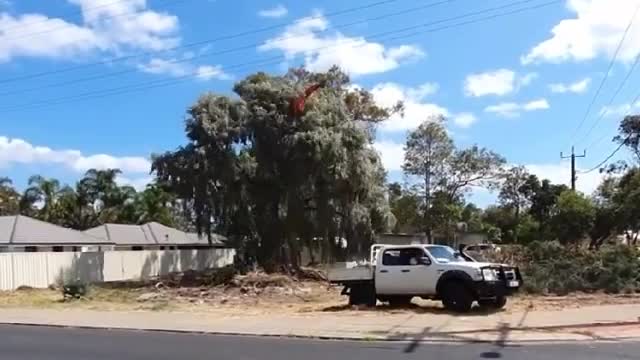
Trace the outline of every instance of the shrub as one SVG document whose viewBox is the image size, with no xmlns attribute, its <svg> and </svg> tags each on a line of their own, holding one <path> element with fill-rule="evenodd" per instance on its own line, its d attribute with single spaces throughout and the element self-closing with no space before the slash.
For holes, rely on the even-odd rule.
<svg viewBox="0 0 640 360">
<path fill-rule="evenodd" d="M 574 247 L 566 247 L 556 242 L 533 242 L 528 246 L 504 247 L 502 251 L 496 254 L 496 261 L 511 263 L 520 267 L 524 280 L 523 290 L 528 293 L 564 295 L 573 292 L 590 292 L 603 291 L 607 293 L 631 293 L 640 291 L 640 254 L 635 248 L 619 245 L 602 247 L 598 252 Z"/>
<path fill-rule="evenodd" d="M 63 297 L 65 301 L 70 300 L 76 299 L 80 299 L 86 297 L 88 293 L 88 285 L 80 282 L 75 282 L 77 283 L 73 283 L 63 284 L 62 289 Z"/>
<path fill-rule="evenodd" d="M 214 286 L 221 285 L 225 285 L 231 282 L 235 276 L 237 272 L 235 267 L 231 265 L 232 266 L 228 266 L 218 269 L 212 273 L 210 280 L 210 284 L 208 285 Z"/>
</svg>

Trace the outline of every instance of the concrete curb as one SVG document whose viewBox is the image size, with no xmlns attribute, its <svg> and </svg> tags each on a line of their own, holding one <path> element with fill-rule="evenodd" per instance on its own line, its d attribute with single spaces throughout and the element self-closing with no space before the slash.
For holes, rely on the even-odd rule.
<svg viewBox="0 0 640 360">
<path fill-rule="evenodd" d="M 262 334 L 235 332 L 150 328 L 139 327 L 141 328 L 97 325 L 84 325 L 50 324 L 26 322 L 10 322 L 0 320 L 0 325 L 70 329 L 102 330 L 109 331 L 149 332 L 175 334 L 246 337 L 261 338 L 269 338 L 334 341 L 369 342 L 391 342 L 404 343 L 417 342 L 421 343 L 458 344 L 497 344 L 495 343 L 521 345 L 577 343 L 587 341 L 592 342 L 613 342 L 640 341 L 640 336 L 633 336 L 597 339 L 555 339 L 551 340 L 545 339 L 522 340 L 514 339 L 495 340 L 481 339 L 461 339 L 454 336 L 459 335 L 485 333 L 500 333 L 499 329 L 485 329 L 457 331 L 428 334 L 418 339 L 398 339 L 364 335 L 360 336 L 339 336 L 317 335 L 283 334 Z M 596 323 L 576 324 L 564 326 L 557 325 L 540 327 L 518 328 L 504 327 L 501 331 L 549 331 L 563 329 L 571 329 L 591 327 L 611 327 L 635 325 L 640 325 L 640 321 L 631 321 L 627 322 L 613 322 L 609 323 L 601 322 Z"/>
</svg>

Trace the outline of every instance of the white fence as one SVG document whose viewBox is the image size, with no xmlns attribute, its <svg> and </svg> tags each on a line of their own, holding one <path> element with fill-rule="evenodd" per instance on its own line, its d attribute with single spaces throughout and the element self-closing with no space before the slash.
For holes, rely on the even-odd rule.
<svg viewBox="0 0 640 360">
<path fill-rule="evenodd" d="M 27 286 L 35 288 L 45 288 L 52 284 L 57 284 L 67 281 L 79 280 L 85 282 L 103 282 L 142 279 L 174 272 L 222 267 L 232 264 L 235 253 L 234 249 L 201 249 L 195 250 L 122 251 L 94 252 L 47 252 L 25 253 L 0 253 L 0 290 L 13 290 L 21 286 Z"/>
</svg>

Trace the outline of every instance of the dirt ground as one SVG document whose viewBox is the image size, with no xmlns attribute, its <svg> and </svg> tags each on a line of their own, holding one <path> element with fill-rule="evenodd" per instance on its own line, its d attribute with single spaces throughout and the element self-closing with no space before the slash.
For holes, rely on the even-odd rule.
<svg viewBox="0 0 640 360">
<path fill-rule="evenodd" d="M 268 275 L 261 273 L 251 273 L 244 276 L 236 276 L 224 285 L 213 286 L 194 283 L 185 285 L 174 279 L 164 279 L 145 283 L 111 284 L 91 287 L 88 296 L 79 300 L 63 301 L 62 291 L 54 289 L 22 289 L 11 292 L 0 292 L 0 307 L 44 307 L 64 309 L 78 308 L 104 310 L 161 311 L 216 312 L 239 316 L 274 312 L 283 313 L 346 312 L 367 311 L 400 313 L 404 312 L 435 313 L 444 311 L 440 302 L 422 300 L 414 297 L 412 305 L 404 308 L 393 308 L 380 304 L 374 309 L 357 308 L 348 306 L 346 297 L 340 295 L 341 288 L 320 280 L 300 280 L 286 275 Z M 558 310 L 606 304 L 618 304 L 639 303 L 640 295 L 573 294 L 561 297 L 520 295 L 510 298 L 504 312 L 519 312 L 525 310 Z"/>
</svg>

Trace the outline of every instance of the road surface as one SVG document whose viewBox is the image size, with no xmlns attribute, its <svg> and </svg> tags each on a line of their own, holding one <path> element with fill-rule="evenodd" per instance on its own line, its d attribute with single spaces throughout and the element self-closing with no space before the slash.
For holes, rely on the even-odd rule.
<svg viewBox="0 0 640 360">
<path fill-rule="evenodd" d="M 530 345 L 478 344 L 458 344 L 394 343 L 321 341 L 290 339 L 178 334 L 150 332 L 56 328 L 0 325 L 0 359 L 5 360 L 157 360 L 167 359 L 176 360 L 245 360 L 256 359 L 267 360 L 300 359 L 309 360 L 346 359 L 350 360 L 431 359 L 464 360 L 473 359 L 563 360 L 574 359 L 587 360 L 640 359 L 640 343 L 606 343 Z"/>
</svg>

